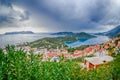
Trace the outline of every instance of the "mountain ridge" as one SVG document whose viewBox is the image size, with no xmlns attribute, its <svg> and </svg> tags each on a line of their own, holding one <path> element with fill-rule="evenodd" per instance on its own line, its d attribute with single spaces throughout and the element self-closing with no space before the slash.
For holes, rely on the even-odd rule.
<svg viewBox="0 0 120 80">
<path fill-rule="evenodd" d="M 120 25 L 116 27 L 109 31 L 104 33 L 107 37 L 108 36 L 112 37 L 117 36 L 120 32 Z"/>
<path fill-rule="evenodd" d="M 102 35 L 110 37 L 115 37 L 120 34 L 120 25 L 119 25 L 114 28 L 108 31 L 100 33 L 95 33 L 95 35 Z"/>
<path fill-rule="evenodd" d="M 50 34 L 52 35 L 73 35 L 75 33 L 71 32 L 59 32 L 55 33 Z"/>
<path fill-rule="evenodd" d="M 16 32 L 7 32 L 3 35 L 8 35 L 21 34 L 34 34 L 34 32 L 30 31 L 20 31 Z"/>
</svg>

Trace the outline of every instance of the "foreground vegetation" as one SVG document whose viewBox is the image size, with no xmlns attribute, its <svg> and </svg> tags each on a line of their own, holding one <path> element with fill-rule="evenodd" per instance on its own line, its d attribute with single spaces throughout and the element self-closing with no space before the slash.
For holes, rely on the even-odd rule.
<svg viewBox="0 0 120 80">
<path fill-rule="evenodd" d="M 7 48 L 6 46 L 7 54 L 4 53 L 2 49 L 0 49 L 0 80 L 120 80 L 120 54 L 118 54 L 115 58 L 115 59 L 109 66 L 105 66 L 100 68 L 96 70 L 87 71 L 80 68 L 80 66 L 75 62 L 71 60 L 67 61 L 68 62 L 60 61 L 59 63 L 49 62 L 42 62 L 41 59 L 41 55 L 34 55 L 31 50 L 31 54 L 29 55 L 28 55 L 21 49 L 16 51 L 13 47 L 8 46 Z"/>
</svg>

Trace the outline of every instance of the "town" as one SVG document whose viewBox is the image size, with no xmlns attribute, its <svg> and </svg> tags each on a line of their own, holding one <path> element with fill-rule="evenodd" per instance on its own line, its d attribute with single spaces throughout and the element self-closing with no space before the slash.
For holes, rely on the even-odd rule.
<svg viewBox="0 0 120 80">
<path fill-rule="evenodd" d="M 61 57 L 65 57 L 63 58 L 71 60 L 74 59 L 76 59 L 84 57 L 83 60 L 83 62 L 80 62 L 80 67 L 81 65 L 82 69 L 87 69 L 88 71 L 94 68 L 95 69 L 99 67 L 99 66 L 103 66 L 103 65 L 112 61 L 113 61 L 114 58 L 112 57 L 118 54 L 120 52 L 118 52 L 120 48 L 120 38 L 115 38 L 111 40 L 102 44 L 98 44 L 96 45 L 90 46 L 82 50 L 78 50 L 76 49 L 73 53 L 69 53 L 68 50 L 64 49 L 49 49 L 49 50 L 45 48 L 43 49 L 33 48 L 29 46 L 17 47 L 15 47 L 15 50 L 23 49 L 26 53 L 28 55 L 32 54 L 30 53 L 31 51 L 35 54 L 38 55 L 38 54 L 42 55 L 42 61 L 58 62 L 60 61 Z M 7 53 L 5 49 L 3 50 L 5 54 L 6 53 Z"/>
</svg>

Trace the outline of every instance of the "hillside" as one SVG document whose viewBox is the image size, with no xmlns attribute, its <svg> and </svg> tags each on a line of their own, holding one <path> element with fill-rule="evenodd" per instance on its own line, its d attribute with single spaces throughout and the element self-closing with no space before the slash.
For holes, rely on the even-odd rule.
<svg viewBox="0 0 120 80">
<path fill-rule="evenodd" d="M 60 32 L 51 34 L 52 35 L 73 35 L 75 33 L 71 32 Z"/>
<path fill-rule="evenodd" d="M 74 42 L 80 39 L 84 38 L 85 40 L 85 38 L 88 39 L 95 37 L 95 36 L 82 32 L 83 33 L 76 33 L 72 35 L 67 35 L 63 37 L 47 38 L 44 38 L 30 43 L 29 45 L 32 47 L 36 47 L 49 48 L 58 48 L 56 47 L 61 48 L 67 48 L 67 45 L 66 47 L 65 42 L 71 41 L 69 42 Z"/>
<path fill-rule="evenodd" d="M 109 31 L 101 33 L 95 33 L 95 35 L 103 35 L 111 37 L 118 37 L 116 36 L 120 34 L 120 25 L 118 26 L 117 26 Z"/>
<path fill-rule="evenodd" d="M 120 33 L 116 36 L 119 37 L 120 37 Z"/>
<path fill-rule="evenodd" d="M 115 28 L 105 33 L 105 35 L 112 37 L 113 37 L 117 36 L 120 32 L 120 25 Z"/>
</svg>

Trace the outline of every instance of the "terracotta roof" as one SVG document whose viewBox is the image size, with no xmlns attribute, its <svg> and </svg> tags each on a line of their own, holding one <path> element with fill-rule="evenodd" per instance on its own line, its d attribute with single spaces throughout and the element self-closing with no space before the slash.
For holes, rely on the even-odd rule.
<svg viewBox="0 0 120 80">
<path fill-rule="evenodd" d="M 64 57 L 69 57 L 73 55 L 69 54 L 64 54 L 63 53 Z"/>
<path fill-rule="evenodd" d="M 79 50 L 75 50 L 74 53 L 75 54 L 83 54 L 83 51 Z"/>
<path fill-rule="evenodd" d="M 87 47 L 89 48 L 84 49 L 85 54 L 86 53 L 90 53 L 93 49 L 92 47 Z"/>
<path fill-rule="evenodd" d="M 72 55 L 68 53 L 69 54 L 65 54 L 55 53 L 53 54 L 47 54 L 48 57 L 60 56 L 64 55 L 62 56 L 67 57 L 73 56 Z"/>
<path fill-rule="evenodd" d="M 74 54 L 71 56 L 78 57 L 83 55 L 80 53 L 78 54 Z"/>
<path fill-rule="evenodd" d="M 60 54 L 58 53 L 50 53 L 52 54 L 47 54 L 48 57 L 60 56 Z"/>
<path fill-rule="evenodd" d="M 105 49 L 101 49 L 97 51 L 100 53 L 103 53 L 101 52 L 105 51 Z"/>
<path fill-rule="evenodd" d="M 104 45 L 104 48 L 107 49 L 110 47 L 108 45 Z"/>
<path fill-rule="evenodd" d="M 100 47 L 100 45 L 96 45 L 95 48 L 99 49 Z"/>
</svg>

